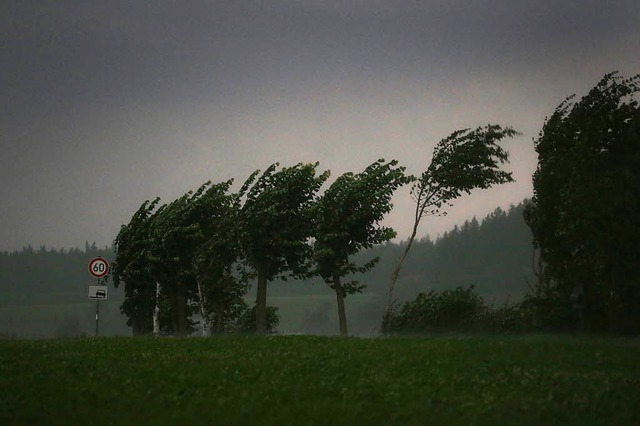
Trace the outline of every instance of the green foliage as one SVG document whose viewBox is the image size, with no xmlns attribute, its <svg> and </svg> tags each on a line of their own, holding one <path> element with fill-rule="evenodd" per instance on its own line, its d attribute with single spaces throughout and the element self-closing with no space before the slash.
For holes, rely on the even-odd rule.
<svg viewBox="0 0 640 426">
<path fill-rule="evenodd" d="M 250 309 L 245 309 L 242 314 L 236 321 L 232 330 L 233 333 L 250 334 L 255 334 L 256 330 L 256 306 L 254 306 Z M 277 307 L 267 306 L 266 313 L 267 334 L 276 334 L 280 323 L 280 320 Z"/>
<path fill-rule="evenodd" d="M 529 295 L 523 300 L 513 304 L 507 300 L 497 307 L 488 305 L 472 286 L 466 289 L 459 287 L 453 290 L 433 291 L 419 294 L 414 300 L 406 302 L 389 316 L 389 328 L 383 331 L 390 334 L 399 333 L 426 334 L 446 332 L 483 333 L 510 333 L 571 331 L 561 326 L 567 322 L 566 315 L 572 315 L 571 311 L 549 298 L 535 297 Z"/>
<path fill-rule="evenodd" d="M 539 287 L 534 287 L 533 290 L 526 294 L 523 300 L 518 306 L 519 314 L 522 320 L 522 325 L 524 329 L 528 331 L 551 332 L 571 332 L 575 331 L 577 319 L 577 312 L 564 299 L 560 298 L 556 291 L 541 292 Z"/>
<path fill-rule="evenodd" d="M 292 276 L 301 277 L 308 272 L 311 249 L 307 242 L 313 231 L 310 210 L 316 193 L 329 176 L 328 171 L 316 176 L 316 169 L 319 164 L 298 164 L 292 167 L 285 167 L 277 172 L 278 163 L 274 163 L 258 176 L 255 172 L 244 185 L 247 189 L 245 202 L 241 209 L 242 231 L 240 238 L 244 255 L 249 263 L 256 270 L 265 269 L 267 282 L 279 275 L 284 276 L 288 270 Z"/>
<path fill-rule="evenodd" d="M 391 275 L 388 293 L 387 307 L 381 323 L 382 330 L 386 330 L 396 302 L 394 292 L 401 268 L 414 242 L 421 219 L 427 215 L 445 215 L 444 206 L 452 206 L 451 202 L 464 192 L 468 194 L 475 188 L 487 189 L 495 185 L 514 181 L 511 173 L 501 170 L 500 166 L 508 161 L 508 152 L 497 144 L 503 139 L 521 134 L 510 127 L 488 124 L 487 126 L 479 127 L 474 130 L 464 129 L 456 131 L 436 144 L 431 162 L 428 167 L 414 183 L 410 191 L 416 205 L 412 232 L 403 253 Z"/>
<path fill-rule="evenodd" d="M 480 322 L 479 327 L 483 332 L 498 333 L 506 333 L 511 334 L 516 333 L 549 331 L 532 321 L 534 317 L 522 302 L 516 303 L 511 303 L 507 300 L 501 305 L 497 307 L 489 307 L 486 311 Z"/>
<path fill-rule="evenodd" d="M 415 300 L 403 304 L 397 314 L 392 314 L 386 332 L 421 333 L 463 331 L 472 331 L 483 318 L 487 310 L 484 301 L 481 296 L 477 294 L 472 286 L 466 289 L 459 287 L 453 290 L 445 290 L 441 292 L 430 291 L 426 293 L 419 293 Z"/>
<path fill-rule="evenodd" d="M 335 277 L 341 277 L 358 272 L 362 273 L 368 271 L 380 260 L 377 256 L 360 267 L 350 260 L 350 256 L 388 241 L 396 236 L 396 232 L 391 228 L 380 226 L 379 222 L 392 210 L 391 197 L 397 188 L 412 181 L 404 173 L 405 167 L 396 167 L 398 162 L 380 159 L 369 166 L 360 174 L 346 173 L 339 177 L 335 181 L 319 199 L 312 209 L 314 221 L 314 234 L 315 238 L 313 256 L 317 266 L 314 274 L 319 274 L 330 287 L 334 289 Z M 342 284 L 345 295 L 360 292 L 365 288 L 355 280 Z"/>
<path fill-rule="evenodd" d="M 489 124 L 483 127 L 479 127 L 474 130 L 468 129 L 458 130 L 439 142 L 434 149 L 432 159 L 428 167 L 414 183 L 411 193 L 417 204 L 419 217 L 428 214 L 438 214 L 442 212 L 442 207 L 459 197 L 463 192 L 468 194 L 475 188 L 487 189 L 494 185 L 513 181 L 512 173 L 501 170 L 500 166 L 508 161 L 508 152 L 496 144 L 506 137 L 512 137 L 521 134 L 510 127 Z"/>
<path fill-rule="evenodd" d="M 141 333 L 150 333 L 153 310 L 157 303 L 161 310 L 160 316 L 161 330 L 166 333 L 188 334 L 194 330 L 195 322 L 190 318 L 198 309 L 206 322 L 214 322 L 219 331 L 226 329 L 226 323 L 235 321 L 242 311 L 242 298 L 247 289 L 247 277 L 238 262 L 241 254 L 239 240 L 239 200 L 246 188 L 242 188 L 239 194 L 228 194 L 232 180 L 212 185 L 208 181 L 195 192 L 190 191 L 176 200 L 153 211 L 159 200 L 144 203 L 127 226 L 123 226 L 116 240 L 117 259 L 114 280 L 118 284 L 122 279 L 127 283 L 126 297 L 122 311 L 131 317 L 142 315 L 145 321 Z M 161 291 L 160 298 L 156 298 L 156 283 L 160 283 Z"/>
<path fill-rule="evenodd" d="M 640 314 L 640 271 L 638 267 L 640 256 L 640 126 L 640 109 L 634 97 L 640 89 L 640 75 L 625 80 L 615 72 L 606 75 L 589 93 L 576 103 L 570 97 L 558 106 L 552 116 L 546 121 L 535 146 L 539 159 L 538 167 L 534 175 L 534 196 L 525 216 L 534 236 L 535 245 L 540 249 L 544 267 L 538 285 L 545 287 L 545 293 L 553 302 L 563 304 L 565 310 L 570 308 L 569 297 L 576 288 L 584 291 L 585 313 L 585 325 L 588 330 L 639 333 L 640 327 L 637 319 Z"/>
<path fill-rule="evenodd" d="M 278 163 L 269 166 L 259 177 L 256 171 L 243 186 L 246 191 L 246 199 L 240 211 L 240 240 L 243 256 L 257 274 L 256 325 L 258 334 L 266 333 L 266 312 L 267 283 L 278 276 L 286 279 L 286 274 L 300 278 L 308 274 L 310 266 L 311 247 L 307 241 L 312 237 L 313 229 L 310 208 L 314 201 L 316 193 L 329 176 L 328 171 L 316 176 L 316 169 L 320 163 L 308 164 L 300 164 L 277 171 Z"/>
<path fill-rule="evenodd" d="M 127 225 L 122 225 L 120 230 L 113 243 L 116 256 L 111 266 L 110 274 L 116 289 L 121 283 L 125 282 L 125 299 L 121 306 L 122 313 L 128 317 L 127 325 L 133 328 L 134 335 L 150 333 L 153 329 L 152 318 L 153 312 L 156 302 L 156 284 L 149 266 L 149 258 L 152 248 L 152 238 L 155 209 L 161 199 L 157 198 L 152 201 L 146 200 L 134 214 Z"/>
</svg>

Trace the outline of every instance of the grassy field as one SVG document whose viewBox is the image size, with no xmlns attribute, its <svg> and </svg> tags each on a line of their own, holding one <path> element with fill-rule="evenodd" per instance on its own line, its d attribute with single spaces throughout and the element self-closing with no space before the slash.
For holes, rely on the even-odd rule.
<svg viewBox="0 0 640 426">
<path fill-rule="evenodd" d="M 203 339 L 104 338 L 43 340 L 0 340 L 0 424 L 77 424 L 342 425 L 380 424 L 389 425 L 457 425 L 640 424 L 640 345 L 632 342 L 537 336 L 505 338 L 458 337 L 367 339 L 300 336 L 226 337 Z"/>
</svg>

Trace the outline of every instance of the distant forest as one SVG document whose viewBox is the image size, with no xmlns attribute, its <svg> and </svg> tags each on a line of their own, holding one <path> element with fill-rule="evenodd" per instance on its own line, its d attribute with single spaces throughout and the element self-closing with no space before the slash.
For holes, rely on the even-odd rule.
<svg viewBox="0 0 640 426">
<path fill-rule="evenodd" d="M 481 220 L 469 220 L 433 241 L 427 237 L 415 243 L 403 267 L 396 294 L 400 301 L 412 299 L 420 292 L 472 286 L 489 302 L 500 303 L 507 299 L 514 301 L 520 299 L 534 280 L 532 268 L 532 235 L 523 218 L 524 202 L 505 211 L 499 208 Z M 86 242 L 84 249 L 55 250 L 42 247 L 35 249 L 29 246 L 15 252 L 0 252 L 0 306 L 59 304 L 79 303 L 87 300 L 87 285 L 96 283 L 87 271 L 87 263 L 92 257 L 101 256 L 111 261 L 115 255 L 111 247 L 99 248 Z M 381 256 L 381 262 L 372 270 L 355 278 L 368 286 L 364 293 L 378 296 L 382 300 L 387 293 L 389 278 L 402 249 L 402 244 L 388 243 L 358 254 L 358 260 L 365 261 L 375 256 Z M 269 285 L 269 294 L 273 296 L 330 295 L 332 291 L 318 279 L 303 281 L 275 281 Z M 109 296 L 110 302 L 121 302 L 124 298 L 122 288 L 115 289 L 111 286 Z M 251 291 L 247 297 L 253 298 Z"/>
</svg>

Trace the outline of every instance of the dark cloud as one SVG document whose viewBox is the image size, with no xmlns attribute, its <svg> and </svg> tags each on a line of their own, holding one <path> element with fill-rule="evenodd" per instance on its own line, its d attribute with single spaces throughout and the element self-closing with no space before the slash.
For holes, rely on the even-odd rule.
<svg viewBox="0 0 640 426">
<path fill-rule="evenodd" d="M 616 68 L 635 73 L 640 70 L 640 4 L 636 1 L 422 1 L 156 1 L 59 1 L 3 1 L 0 16 L 1 57 L 0 116 L 2 154 L 0 168 L 2 211 L 8 225 L 0 231 L 0 239 L 9 249 L 28 243 L 68 244 L 90 238 L 97 221 L 105 228 L 94 237 L 107 244 L 114 230 L 144 198 L 173 195 L 213 176 L 236 177 L 280 156 L 293 161 L 319 156 L 333 162 L 326 167 L 344 169 L 369 160 L 362 151 L 413 159 L 403 151 L 446 135 L 454 126 L 508 120 L 534 132 L 545 114 L 566 95 L 588 88 L 604 73 Z M 43 205 L 55 218 L 40 221 Z"/>
</svg>

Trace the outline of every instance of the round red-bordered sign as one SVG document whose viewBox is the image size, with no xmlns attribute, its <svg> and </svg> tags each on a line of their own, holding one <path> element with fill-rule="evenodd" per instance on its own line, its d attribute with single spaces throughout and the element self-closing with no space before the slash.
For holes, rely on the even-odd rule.
<svg viewBox="0 0 640 426">
<path fill-rule="evenodd" d="M 109 271 L 109 264 L 104 258 L 98 257 L 91 260 L 88 267 L 89 271 L 91 275 L 97 278 L 101 278 L 107 275 Z"/>
</svg>

